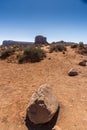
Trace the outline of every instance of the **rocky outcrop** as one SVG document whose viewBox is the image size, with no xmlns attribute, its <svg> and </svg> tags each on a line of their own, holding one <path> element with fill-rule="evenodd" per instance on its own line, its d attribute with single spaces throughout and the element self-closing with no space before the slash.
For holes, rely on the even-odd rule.
<svg viewBox="0 0 87 130">
<path fill-rule="evenodd" d="M 27 113 L 29 120 L 35 124 L 43 124 L 49 122 L 53 117 L 57 111 L 58 109 L 58 102 L 56 97 L 55 94 L 54 94 L 52 89 L 49 85 L 45 84 L 41 86 L 40 87 L 35 93 L 34 92 L 30 100 L 29 106 L 27 110 Z"/>
<path fill-rule="evenodd" d="M 35 37 L 35 44 L 47 44 L 47 38 L 43 36 L 39 35 Z"/>
<path fill-rule="evenodd" d="M 78 72 L 74 69 L 73 68 L 69 70 L 68 75 L 70 76 L 74 76 L 78 75 Z"/>
</svg>

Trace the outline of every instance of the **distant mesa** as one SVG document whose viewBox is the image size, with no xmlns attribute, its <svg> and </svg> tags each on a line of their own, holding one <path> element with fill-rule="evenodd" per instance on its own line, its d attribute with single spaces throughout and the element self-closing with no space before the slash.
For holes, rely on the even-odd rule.
<svg viewBox="0 0 87 130">
<path fill-rule="evenodd" d="M 35 42 L 28 42 L 18 41 L 8 40 L 4 40 L 2 44 L 2 45 L 6 46 L 11 45 L 30 45 L 35 43 L 36 44 L 47 44 L 48 42 L 47 43 L 47 38 L 41 35 L 39 35 L 35 37 Z"/>
<path fill-rule="evenodd" d="M 44 45 L 49 44 L 47 41 L 47 37 L 45 37 L 41 35 L 37 35 L 35 38 L 35 41 L 33 42 L 17 41 L 9 40 L 4 40 L 2 43 L 2 45 L 6 46 L 13 45 L 25 45 L 38 44 L 46 44 Z M 62 40 L 60 41 L 54 42 L 56 41 L 49 43 L 52 44 L 63 44 L 68 46 L 71 45 L 76 45 L 74 44 L 78 45 L 78 43 L 72 42 L 67 42 Z M 86 46 L 87 46 L 87 44 L 83 44 Z"/>
<path fill-rule="evenodd" d="M 39 35 L 35 37 L 35 44 L 47 44 L 48 42 L 47 43 L 47 38 L 41 35 Z"/>
<path fill-rule="evenodd" d="M 11 45 L 29 45 L 34 43 L 32 42 L 26 42 L 18 41 L 8 40 L 4 40 L 2 44 L 2 45 L 6 46 Z"/>
<path fill-rule="evenodd" d="M 72 42 L 67 42 L 62 40 L 60 41 L 50 43 L 53 44 L 60 44 L 67 45 L 67 46 L 76 44 L 78 43 Z"/>
</svg>

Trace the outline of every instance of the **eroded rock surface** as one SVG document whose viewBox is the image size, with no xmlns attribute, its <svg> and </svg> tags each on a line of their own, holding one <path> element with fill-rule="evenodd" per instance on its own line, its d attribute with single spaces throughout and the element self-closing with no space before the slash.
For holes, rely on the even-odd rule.
<svg viewBox="0 0 87 130">
<path fill-rule="evenodd" d="M 58 109 L 58 102 L 56 97 L 55 94 L 54 94 L 52 89 L 49 85 L 45 84 L 43 85 L 41 85 L 39 89 L 34 93 L 33 94 L 31 97 L 29 105 L 27 112 L 29 119 L 35 124 L 41 124 L 49 122 L 51 120 Z"/>
</svg>

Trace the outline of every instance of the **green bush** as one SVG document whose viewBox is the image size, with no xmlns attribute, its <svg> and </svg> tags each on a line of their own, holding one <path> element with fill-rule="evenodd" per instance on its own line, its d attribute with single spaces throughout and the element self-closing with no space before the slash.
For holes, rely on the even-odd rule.
<svg viewBox="0 0 87 130">
<path fill-rule="evenodd" d="M 34 47 L 35 46 L 30 46 L 32 47 L 27 47 L 24 51 L 23 55 L 21 56 L 19 56 L 18 61 L 18 63 L 22 63 L 31 62 L 31 63 L 38 62 L 44 59 L 45 56 L 46 58 L 46 55 L 44 51 L 42 49 Z"/>
<path fill-rule="evenodd" d="M 87 48 L 84 44 L 83 42 L 79 42 L 78 47 L 76 52 L 83 55 L 87 55 Z"/>
<path fill-rule="evenodd" d="M 78 49 L 83 49 L 84 47 L 84 43 L 83 42 L 79 42 L 78 47 Z"/>
<path fill-rule="evenodd" d="M 77 48 L 78 46 L 78 44 L 73 44 L 72 43 L 71 48 Z"/>
<path fill-rule="evenodd" d="M 20 64 L 28 62 L 27 61 L 27 57 L 24 55 L 19 55 L 18 57 L 17 55 L 19 65 Z"/>
<path fill-rule="evenodd" d="M 12 48 L 10 48 L 3 50 L 1 53 L 1 54 L 0 58 L 4 60 L 5 59 L 14 53 L 16 51 Z"/>
<path fill-rule="evenodd" d="M 58 44 L 56 45 L 51 45 L 50 49 L 50 53 L 54 52 L 53 51 L 57 52 L 60 51 L 60 52 L 67 51 L 67 49 L 65 45 L 63 44 Z"/>
<path fill-rule="evenodd" d="M 80 54 L 85 55 L 87 56 L 87 47 L 82 48 L 84 49 L 79 49 L 76 51 Z"/>
</svg>

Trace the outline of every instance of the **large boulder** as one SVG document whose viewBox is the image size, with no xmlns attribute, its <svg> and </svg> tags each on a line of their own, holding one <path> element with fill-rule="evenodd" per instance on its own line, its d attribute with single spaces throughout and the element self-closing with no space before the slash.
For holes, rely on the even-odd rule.
<svg viewBox="0 0 87 130">
<path fill-rule="evenodd" d="M 35 44 L 47 44 L 47 38 L 43 36 L 39 35 L 35 37 Z"/>
<path fill-rule="evenodd" d="M 43 124 L 49 122 L 53 117 L 57 111 L 58 109 L 58 102 L 56 97 L 55 94 L 54 94 L 52 89 L 49 85 L 45 84 L 43 85 L 41 85 L 39 89 L 35 92 L 33 94 L 31 97 L 28 109 L 27 108 L 27 113 L 29 120 L 35 124 Z"/>
</svg>

